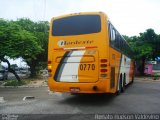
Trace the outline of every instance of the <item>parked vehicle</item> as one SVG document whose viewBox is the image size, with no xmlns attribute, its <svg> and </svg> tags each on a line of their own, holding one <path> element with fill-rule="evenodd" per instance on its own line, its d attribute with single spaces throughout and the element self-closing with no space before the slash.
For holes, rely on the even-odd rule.
<svg viewBox="0 0 160 120">
<path fill-rule="evenodd" d="M 0 80 L 7 80 L 8 78 L 8 70 L 4 69 L 0 69 Z"/>
</svg>

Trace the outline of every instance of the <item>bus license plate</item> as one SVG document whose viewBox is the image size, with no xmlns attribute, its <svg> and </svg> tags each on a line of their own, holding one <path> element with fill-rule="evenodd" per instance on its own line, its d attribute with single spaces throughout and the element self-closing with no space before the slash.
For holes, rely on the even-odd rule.
<svg viewBox="0 0 160 120">
<path fill-rule="evenodd" d="M 80 88 L 70 88 L 70 90 L 72 93 L 76 93 L 80 91 Z"/>
</svg>

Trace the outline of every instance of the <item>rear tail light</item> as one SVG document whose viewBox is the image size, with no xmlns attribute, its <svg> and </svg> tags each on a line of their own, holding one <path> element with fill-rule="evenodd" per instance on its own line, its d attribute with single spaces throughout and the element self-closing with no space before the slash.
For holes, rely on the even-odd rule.
<svg viewBox="0 0 160 120">
<path fill-rule="evenodd" d="M 107 59 L 101 59 L 101 63 L 106 63 L 107 61 Z"/>
<path fill-rule="evenodd" d="M 107 69 L 101 69 L 101 72 L 107 72 Z"/>
<path fill-rule="evenodd" d="M 102 78 L 106 78 L 107 76 L 107 72 L 108 72 L 107 68 L 107 64 L 108 60 L 106 59 L 100 59 L 100 77 Z"/>
<path fill-rule="evenodd" d="M 48 61 L 48 77 L 51 77 L 52 76 L 51 71 L 52 73 L 52 64 L 51 66 L 52 61 Z"/>
<path fill-rule="evenodd" d="M 52 66 L 50 65 L 48 65 L 48 69 L 52 69 Z"/>
<path fill-rule="evenodd" d="M 50 69 L 48 69 L 48 72 L 52 72 L 52 70 Z"/>
<path fill-rule="evenodd" d="M 52 62 L 53 61 L 48 61 L 48 64 L 51 64 Z"/>
</svg>

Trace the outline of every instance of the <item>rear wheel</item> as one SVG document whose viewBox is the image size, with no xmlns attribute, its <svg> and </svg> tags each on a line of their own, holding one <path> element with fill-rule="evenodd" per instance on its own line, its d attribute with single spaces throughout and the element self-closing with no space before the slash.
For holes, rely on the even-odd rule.
<svg viewBox="0 0 160 120">
<path fill-rule="evenodd" d="M 120 94 L 122 90 L 122 75 L 120 75 L 120 79 L 118 83 L 116 95 L 120 95 Z M 119 86 L 119 90 L 118 88 Z"/>
<path fill-rule="evenodd" d="M 126 79 L 126 75 L 124 73 L 123 79 L 121 92 L 125 92 L 125 87 Z"/>
<path fill-rule="evenodd" d="M 133 72 L 132 81 L 129 83 L 133 84 L 134 80 L 134 74 Z"/>
</svg>

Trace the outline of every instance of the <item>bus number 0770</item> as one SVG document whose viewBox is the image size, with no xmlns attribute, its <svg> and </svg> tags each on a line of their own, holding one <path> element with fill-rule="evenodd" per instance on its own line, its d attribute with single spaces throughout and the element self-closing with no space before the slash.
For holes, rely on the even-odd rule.
<svg viewBox="0 0 160 120">
<path fill-rule="evenodd" d="M 81 71 L 88 70 L 95 70 L 95 64 L 80 64 L 80 69 Z"/>
</svg>

